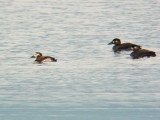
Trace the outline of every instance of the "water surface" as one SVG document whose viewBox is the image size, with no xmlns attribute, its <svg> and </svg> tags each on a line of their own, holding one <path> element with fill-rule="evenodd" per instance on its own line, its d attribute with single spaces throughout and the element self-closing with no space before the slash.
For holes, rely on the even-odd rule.
<svg viewBox="0 0 160 120">
<path fill-rule="evenodd" d="M 160 2 L 157 0 L 141 0 L 135 1 L 123 0 L 116 0 L 112 1 L 106 0 L 53 0 L 38 0 L 34 1 L 30 0 L 1 0 L 0 9 L 0 63 L 1 67 L 0 78 L 0 118 L 4 120 L 92 120 L 156 120 L 160 119 L 160 100 L 159 60 L 160 36 L 159 38 L 160 18 Z M 158 56 L 154 58 L 144 58 L 133 61 L 130 57 L 130 52 L 122 52 L 118 54 L 113 53 L 112 46 L 106 45 L 115 37 L 121 38 L 123 42 L 132 42 L 143 46 L 143 48 L 154 50 Z M 45 55 L 49 55 L 58 59 L 58 63 L 53 63 L 35 64 L 33 59 L 29 57 L 38 51 Z"/>
</svg>

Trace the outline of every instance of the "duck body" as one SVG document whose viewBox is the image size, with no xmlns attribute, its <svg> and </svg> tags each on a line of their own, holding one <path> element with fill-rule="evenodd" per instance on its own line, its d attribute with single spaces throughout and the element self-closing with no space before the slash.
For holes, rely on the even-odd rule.
<svg viewBox="0 0 160 120">
<path fill-rule="evenodd" d="M 36 60 L 35 61 L 39 63 L 46 62 L 57 62 L 57 59 L 53 58 L 55 57 L 46 56 L 42 56 L 42 53 L 38 52 L 37 52 L 32 56 L 30 57 L 32 58 L 36 58 Z"/>
<path fill-rule="evenodd" d="M 57 62 L 57 59 L 54 58 L 49 56 L 38 56 L 35 61 L 40 63 L 43 62 Z"/>
<path fill-rule="evenodd" d="M 132 47 L 136 46 L 141 47 L 141 46 L 136 44 L 130 43 L 121 43 L 121 40 L 118 38 L 116 38 L 112 40 L 108 45 L 114 44 L 113 49 L 114 53 L 115 52 L 126 50 L 131 50 Z"/>
<path fill-rule="evenodd" d="M 155 57 L 156 55 L 157 54 L 153 51 L 145 49 L 143 49 L 140 47 L 133 47 L 133 49 L 132 47 L 133 51 L 130 55 L 133 59 L 137 59 L 145 57 Z"/>
</svg>

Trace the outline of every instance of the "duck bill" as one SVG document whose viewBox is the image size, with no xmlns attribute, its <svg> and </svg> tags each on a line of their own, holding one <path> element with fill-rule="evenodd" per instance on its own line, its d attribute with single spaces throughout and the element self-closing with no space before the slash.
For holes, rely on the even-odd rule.
<svg viewBox="0 0 160 120">
<path fill-rule="evenodd" d="M 114 42 L 110 42 L 110 43 L 107 44 L 109 45 L 114 44 L 112 43 Z"/>
<path fill-rule="evenodd" d="M 29 57 L 31 58 L 35 58 L 34 54 L 33 56 Z"/>
</svg>

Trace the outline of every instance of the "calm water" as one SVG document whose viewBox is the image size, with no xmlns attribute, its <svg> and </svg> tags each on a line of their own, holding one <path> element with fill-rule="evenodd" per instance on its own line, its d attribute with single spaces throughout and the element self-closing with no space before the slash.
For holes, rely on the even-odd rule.
<svg viewBox="0 0 160 120">
<path fill-rule="evenodd" d="M 105 0 L 0 0 L 0 88 L 0 120 L 160 120 L 160 80 L 159 76 L 160 69 L 159 65 L 160 57 L 160 34 L 160 4 L 159 0 Z M 137 60 L 133 60 L 129 57 L 130 52 L 123 52 L 119 54 L 113 54 L 112 47 L 106 44 L 116 37 L 122 38 L 122 42 L 131 42 L 142 45 L 144 48 L 156 51 L 158 56 L 154 58 L 145 58 Z M 29 57 L 38 51 L 42 52 L 45 55 L 49 55 L 58 59 L 58 63 L 53 63 L 35 64 L 33 59 Z"/>
</svg>

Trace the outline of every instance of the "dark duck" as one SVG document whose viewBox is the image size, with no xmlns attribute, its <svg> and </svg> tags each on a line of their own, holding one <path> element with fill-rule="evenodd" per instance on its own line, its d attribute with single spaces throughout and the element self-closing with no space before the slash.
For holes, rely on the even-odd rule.
<svg viewBox="0 0 160 120">
<path fill-rule="evenodd" d="M 143 49 L 140 47 L 134 46 L 130 49 L 133 49 L 133 51 L 130 55 L 133 59 L 137 59 L 145 57 L 155 57 L 156 55 L 157 54 L 153 51 L 145 49 Z"/>
<path fill-rule="evenodd" d="M 32 58 L 36 58 L 35 62 L 39 63 L 46 62 L 57 62 L 57 59 L 53 58 L 55 57 L 46 56 L 42 56 L 42 53 L 38 52 L 37 52 L 32 56 L 30 57 Z"/>
<path fill-rule="evenodd" d="M 140 47 L 142 46 L 131 43 L 121 43 L 121 40 L 118 38 L 116 38 L 112 40 L 108 45 L 114 44 L 113 49 L 114 52 L 117 52 L 125 50 L 131 50 L 131 47 L 136 46 Z"/>
</svg>

